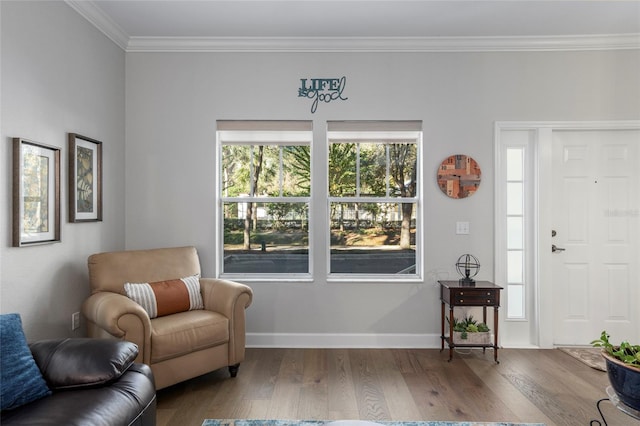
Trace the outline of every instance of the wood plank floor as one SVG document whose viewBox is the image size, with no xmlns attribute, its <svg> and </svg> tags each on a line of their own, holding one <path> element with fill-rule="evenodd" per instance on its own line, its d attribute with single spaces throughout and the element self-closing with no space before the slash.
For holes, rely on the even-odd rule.
<svg viewBox="0 0 640 426">
<path fill-rule="evenodd" d="M 493 363 L 493 351 L 472 350 L 454 354 L 453 362 L 447 362 L 448 351 L 441 352 L 437 349 L 279 349 L 249 348 L 236 378 L 230 378 L 226 368 L 158 391 L 158 426 L 200 426 L 205 418 L 290 419 L 316 419 L 323 420 L 356 419 L 376 421 L 399 421 L 422 420 L 530 422 L 544 423 L 548 425 L 588 425 L 591 419 L 599 418 L 595 402 L 604 396 L 608 381 L 606 373 L 590 368 L 557 349 L 503 349 L 499 351 L 500 364 Z M 636 425 L 640 423 L 618 411 L 608 403 L 602 403 L 608 425 Z"/>
</svg>

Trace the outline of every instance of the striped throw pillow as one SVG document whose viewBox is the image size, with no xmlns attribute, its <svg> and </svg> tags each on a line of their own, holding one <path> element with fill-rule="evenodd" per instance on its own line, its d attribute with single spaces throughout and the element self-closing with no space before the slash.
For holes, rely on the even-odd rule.
<svg viewBox="0 0 640 426">
<path fill-rule="evenodd" d="M 127 296 L 142 306 L 149 315 L 150 318 L 158 317 L 191 310 L 203 309 L 204 305 L 200 291 L 200 284 L 198 275 L 194 275 L 189 277 L 178 279 L 148 283 L 125 283 L 124 288 Z"/>
</svg>

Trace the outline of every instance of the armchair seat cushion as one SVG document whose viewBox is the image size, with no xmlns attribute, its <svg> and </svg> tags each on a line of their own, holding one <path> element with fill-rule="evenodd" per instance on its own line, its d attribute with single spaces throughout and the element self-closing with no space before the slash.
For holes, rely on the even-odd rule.
<svg viewBox="0 0 640 426">
<path fill-rule="evenodd" d="M 229 319 L 220 313 L 204 310 L 194 310 L 152 319 L 152 332 L 151 336 L 152 346 L 151 361 L 154 363 L 177 357 L 200 350 L 229 342 Z"/>
</svg>

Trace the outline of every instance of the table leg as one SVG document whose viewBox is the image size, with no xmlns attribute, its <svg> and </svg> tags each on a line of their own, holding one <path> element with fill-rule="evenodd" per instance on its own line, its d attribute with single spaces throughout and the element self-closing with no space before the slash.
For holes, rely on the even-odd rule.
<svg viewBox="0 0 640 426">
<path fill-rule="evenodd" d="M 449 360 L 447 361 L 451 361 L 453 356 L 453 343 L 454 321 L 454 307 L 450 305 L 449 314 Z"/>
<path fill-rule="evenodd" d="M 444 350 L 445 338 L 444 332 L 445 316 L 445 303 L 441 301 L 441 351 Z"/>
<path fill-rule="evenodd" d="M 485 306 L 483 306 L 483 323 L 486 324 L 487 324 L 487 307 Z M 486 347 L 483 347 L 483 354 L 487 353 L 486 352 Z"/>
<path fill-rule="evenodd" d="M 494 359 L 496 363 L 499 363 L 498 358 L 498 311 L 499 307 L 498 306 L 494 306 Z"/>
</svg>

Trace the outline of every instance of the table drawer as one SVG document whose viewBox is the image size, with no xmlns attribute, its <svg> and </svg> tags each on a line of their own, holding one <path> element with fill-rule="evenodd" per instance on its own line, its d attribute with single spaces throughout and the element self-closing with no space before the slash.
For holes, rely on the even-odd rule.
<svg viewBox="0 0 640 426">
<path fill-rule="evenodd" d="M 451 303 L 458 306 L 462 306 L 466 305 L 473 306 L 492 306 L 499 304 L 499 300 L 496 300 L 497 296 L 496 292 L 492 290 L 474 289 L 456 289 L 451 291 Z"/>
</svg>

